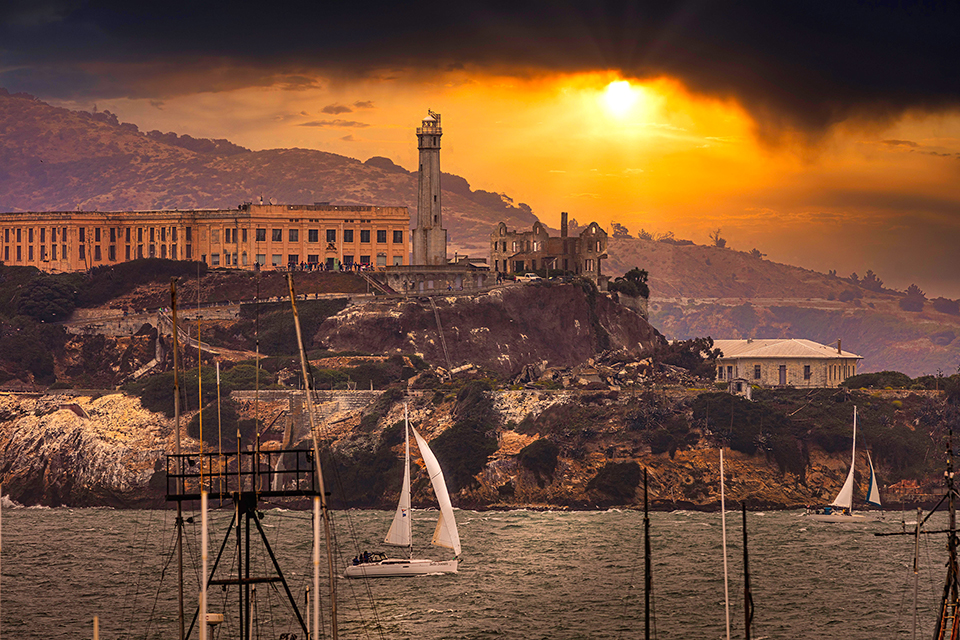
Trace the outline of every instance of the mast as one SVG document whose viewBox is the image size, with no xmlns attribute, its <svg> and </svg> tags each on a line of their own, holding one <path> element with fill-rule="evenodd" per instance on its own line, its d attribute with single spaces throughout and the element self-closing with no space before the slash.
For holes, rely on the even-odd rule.
<svg viewBox="0 0 960 640">
<path fill-rule="evenodd" d="M 744 577 L 744 605 L 745 627 L 745 640 L 750 640 L 750 633 L 754 611 L 750 580 L 748 559 L 747 513 L 745 501 L 742 504 L 743 555 Z"/>
<path fill-rule="evenodd" d="M 947 572 L 935 636 L 936 640 L 954 640 L 957 636 L 957 604 L 958 596 L 957 575 L 958 569 L 957 554 L 956 511 L 954 481 L 953 458 L 952 426 L 949 426 L 948 433 L 947 468 L 945 475 L 946 480 L 949 519 Z"/>
<path fill-rule="evenodd" d="M 177 293 L 176 288 L 177 278 L 170 278 L 173 347 L 175 432 L 175 451 L 178 461 L 178 471 L 177 489 L 179 493 L 183 493 L 182 476 L 181 440 L 180 431 L 180 400 L 179 377 L 179 347 L 177 313 Z M 176 529 L 177 540 L 176 544 L 178 559 L 178 605 L 179 639 L 185 640 L 185 624 L 183 578 L 183 530 L 182 503 L 177 500 Z"/>
<path fill-rule="evenodd" d="M 651 561 L 650 528 L 648 505 L 648 497 L 647 470 L 645 466 L 644 471 L 644 546 L 645 568 L 644 594 L 645 600 L 645 640 L 650 640 L 650 602 L 652 586 Z"/>
<path fill-rule="evenodd" d="M 725 513 L 724 478 L 723 463 L 723 450 L 721 446 L 720 453 L 720 484 L 721 502 L 722 540 L 724 579 L 725 607 L 726 625 L 726 639 L 730 640 L 731 635 L 730 628 L 730 614 L 727 553 Z"/>
<path fill-rule="evenodd" d="M 300 355 L 302 373 L 309 417 L 313 449 L 316 478 L 318 486 L 320 509 L 323 522 L 326 542 L 330 595 L 332 638 L 338 640 L 336 588 L 336 577 L 334 573 L 333 558 L 331 544 L 330 518 L 320 460 L 318 438 L 314 415 L 313 399 L 310 392 L 310 388 L 306 356 L 303 344 L 302 336 L 296 302 L 292 274 L 286 273 Z M 319 600 L 319 590 L 314 597 Z M 319 628 L 318 624 L 315 629 Z"/>
<path fill-rule="evenodd" d="M 855 469 L 856 451 L 857 418 L 857 408 L 854 404 L 853 433 L 852 456 L 850 476 L 853 478 Z M 851 490 L 849 512 L 851 516 L 853 513 L 853 494 Z"/>
</svg>

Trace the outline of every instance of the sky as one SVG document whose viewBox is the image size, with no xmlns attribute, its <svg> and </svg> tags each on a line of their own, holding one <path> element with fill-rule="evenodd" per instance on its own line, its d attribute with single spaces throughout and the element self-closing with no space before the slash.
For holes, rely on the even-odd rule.
<svg viewBox="0 0 960 640">
<path fill-rule="evenodd" d="M 960 6 L 953 3 L 863 2 L 531 2 L 381 3 L 276 2 L 251 8 L 199 1 L 154 3 L 9 0 L 0 7 L 0 88 L 27 92 L 58 106 L 111 111 L 142 129 L 229 140 L 252 149 L 302 147 L 362 159 L 382 155 L 411 170 L 417 166 L 414 129 L 429 109 L 443 114 L 442 169 L 465 177 L 476 188 L 505 193 L 555 228 L 563 210 L 580 222 L 619 223 L 633 233 L 669 234 L 705 245 L 717 229 L 733 250 L 757 249 L 773 260 L 843 276 L 873 270 L 889 287 L 902 289 L 915 282 L 929 295 L 960 298 L 960 38 Z"/>
</svg>

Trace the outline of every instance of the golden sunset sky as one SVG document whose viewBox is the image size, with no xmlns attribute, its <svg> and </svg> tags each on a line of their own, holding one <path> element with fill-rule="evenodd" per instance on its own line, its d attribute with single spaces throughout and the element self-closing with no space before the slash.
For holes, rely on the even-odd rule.
<svg viewBox="0 0 960 640">
<path fill-rule="evenodd" d="M 224 14 L 186 4 L 165 10 L 127 9 L 107 3 L 48 2 L 6 10 L 0 48 L 0 85 L 68 108 L 109 110 L 141 128 L 231 141 L 252 149 L 303 147 L 361 159 L 382 155 L 411 170 L 416 167 L 415 127 L 430 108 L 443 114 L 443 170 L 464 176 L 474 188 L 505 193 L 556 228 L 562 210 L 580 222 L 621 223 L 635 236 L 640 228 L 708 244 L 708 234 L 718 229 L 734 250 L 760 249 L 771 260 L 843 275 L 874 270 L 888 286 L 903 289 L 915 282 L 931 296 L 960 297 L 960 107 L 956 37 L 957 9 L 905 4 L 799 5 L 788 10 L 758 2 L 731 7 L 708 2 L 642 3 L 530 3 L 516 10 L 470 1 L 455 8 L 362 4 L 352 8 L 288 3 L 269 9 L 271 17 Z"/>
</svg>

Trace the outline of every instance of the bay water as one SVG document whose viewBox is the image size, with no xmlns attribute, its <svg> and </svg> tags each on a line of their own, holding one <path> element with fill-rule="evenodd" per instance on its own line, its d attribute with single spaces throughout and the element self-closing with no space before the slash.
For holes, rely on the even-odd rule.
<svg viewBox="0 0 960 640">
<path fill-rule="evenodd" d="M 561 512 L 545 511 L 472 512 L 456 511 L 464 553 L 459 574 L 371 580 L 337 579 L 340 638 L 643 638 L 644 629 L 643 513 L 632 511 Z M 98 615 L 101 639 L 177 638 L 177 568 L 173 511 L 3 508 L 0 597 L 0 637 L 53 640 L 93 637 L 93 618 Z M 748 513 L 749 559 L 754 605 L 753 638 L 912 638 L 914 609 L 914 536 L 877 537 L 874 533 L 902 531 L 900 512 L 888 513 L 885 521 L 852 525 L 815 523 L 796 511 Z M 675 512 L 651 513 L 654 638 L 725 638 L 724 583 L 720 513 Z M 261 523 L 301 610 L 312 579 L 310 512 L 264 507 Z M 338 574 L 359 550 L 378 551 L 393 514 L 381 511 L 334 512 Z M 919 638 L 931 637 L 945 572 L 945 534 L 921 535 L 918 581 Z M 255 638 L 305 638 L 279 585 L 264 583 L 256 587 Z M 732 637 L 744 637 L 741 514 L 730 511 L 727 516 Z M 199 514 L 185 524 L 185 574 L 188 620 L 196 609 L 199 568 Z M 236 587 L 210 589 L 210 610 L 226 614 L 213 638 L 239 638 Z M 449 559 L 450 551 L 428 547 L 437 512 L 416 510 L 415 516 L 416 556 Z M 228 505 L 211 513 L 211 564 L 216 557 L 234 513 Z M 273 575 L 272 565 L 252 529 L 251 575 Z M 236 570 L 236 532 L 226 538 L 219 576 Z M 944 529 L 946 516 L 936 513 L 925 528 Z M 322 561 L 321 596 L 327 598 L 326 559 Z M 324 637 L 330 632 L 324 600 Z"/>
</svg>

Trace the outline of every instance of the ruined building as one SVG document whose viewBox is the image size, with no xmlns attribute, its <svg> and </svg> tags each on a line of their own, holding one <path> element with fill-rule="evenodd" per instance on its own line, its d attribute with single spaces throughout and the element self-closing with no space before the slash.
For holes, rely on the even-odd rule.
<svg viewBox="0 0 960 640">
<path fill-rule="evenodd" d="M 568 237 L 567 212 L 562 212 L 560 237 L 551 237 L 543 223 L 535 222 L 531 231 L 510 231 L 502 221 L 491 234 L 491 268 L 497 272 L 507 274 L 519 274 L 540 269 L 558 269 L 587 277 L 597 282 L 601 279 L 601 260 L 607 258 L 607 234 L 597 223 L 591 222 L 577 237 Z"/>
</svg>

